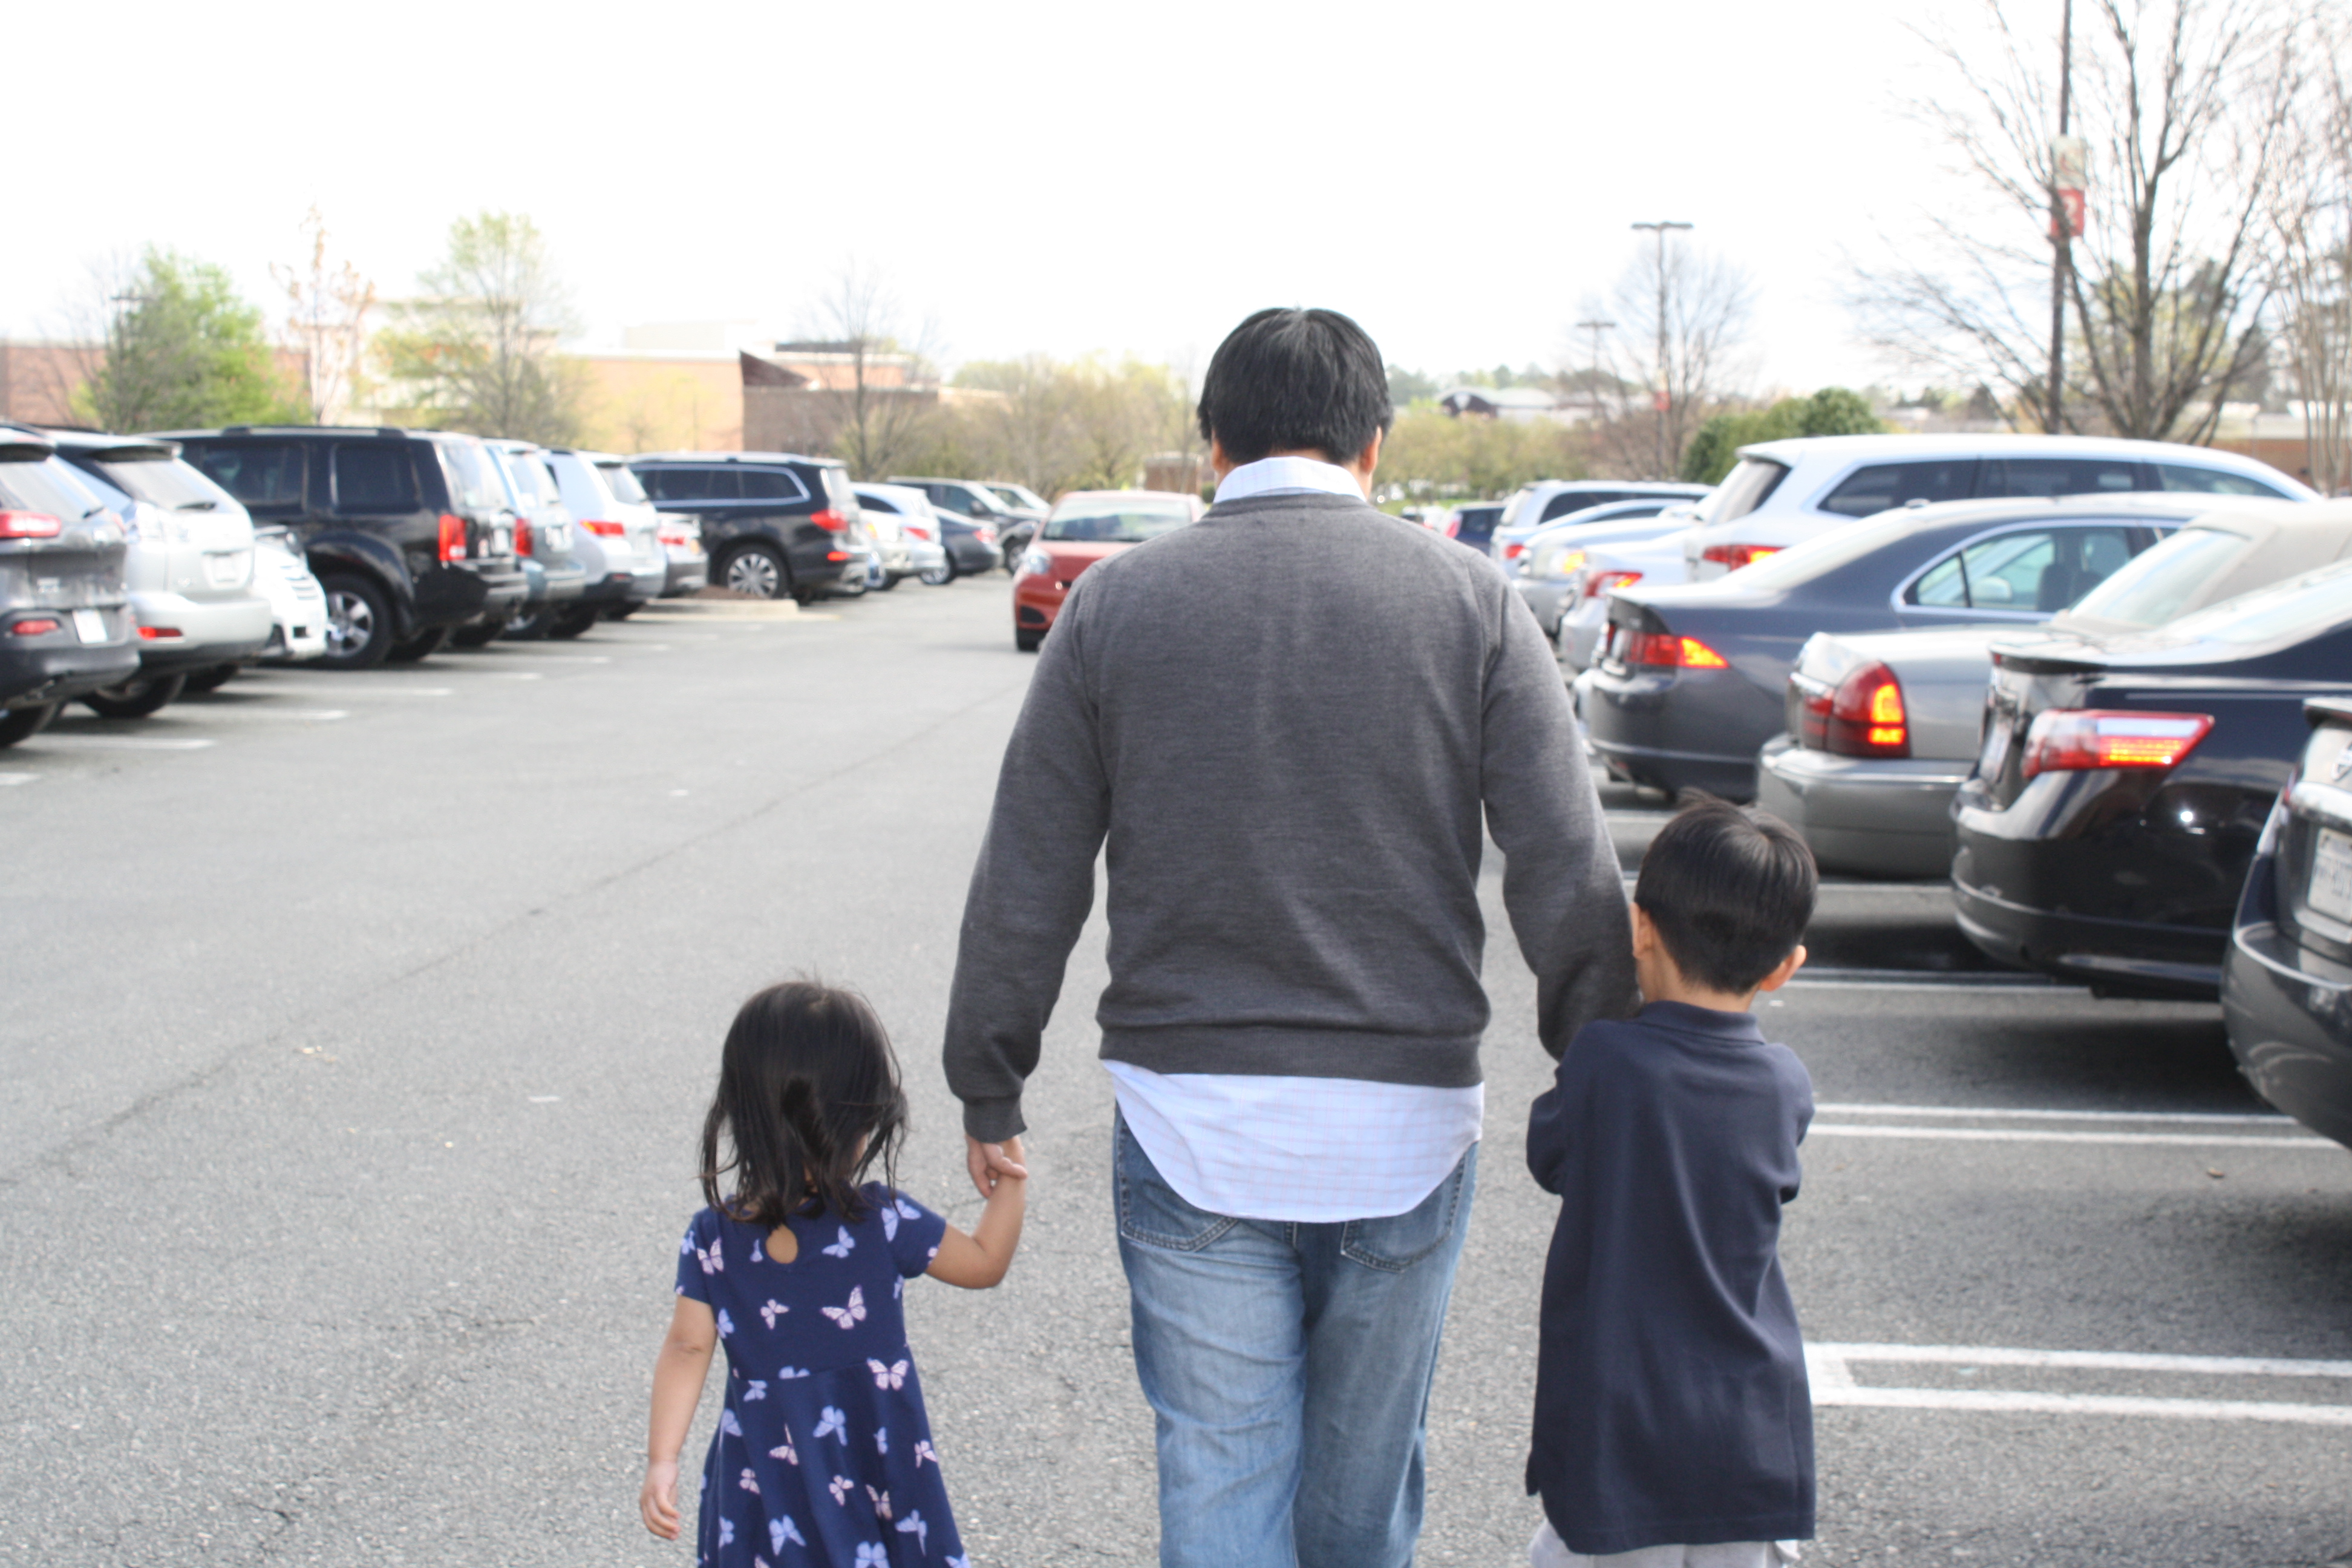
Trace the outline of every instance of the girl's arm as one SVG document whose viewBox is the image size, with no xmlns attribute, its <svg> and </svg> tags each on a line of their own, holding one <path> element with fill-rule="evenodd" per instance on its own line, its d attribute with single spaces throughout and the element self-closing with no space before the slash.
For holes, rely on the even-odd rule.
<svg viewBox="0 0 2352 1568">
<path fill-rule="evenodd" d="M 640 1497 L 641 1514 L 649 1531 L 666 1540 L 677 1540 L 681 1528 L 677 1500 L 679 1454 L 688 1433 L 716 1343 L 716 1321 L 711 1308 L 704 1301 L 680 1296 L 655 1368 L 646 1477 Z"/>
<path fill-rule="evenodd" d="M 946 1226 L 938 1252 L 926 1271 L 930 1277 L 964 1289 L 982 1289 L 998 1285 L 1009 1268 L 1020 1237 L 1025 1204 L 1025 1174 L 1017 1176 L 998 1166 L 995 1183 L 974 1230 L 968 1235 L 950 1224 Z M 1018 1138 L 1004 1140 L 1003 1148 L 1015 1168 L 1026 1166 Z"/>
</svg>

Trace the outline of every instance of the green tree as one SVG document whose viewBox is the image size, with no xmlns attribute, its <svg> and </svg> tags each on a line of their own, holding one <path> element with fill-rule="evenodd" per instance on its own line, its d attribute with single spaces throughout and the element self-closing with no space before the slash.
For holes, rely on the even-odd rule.
<svg viewBox="0 0 2352 1568">
<path fill-rule="evenodd" d="M 1806 398 L 1784 398 L 1766 408 L 1718 414 L 1703 424 L 1686 447 L 1680 473 L 1685 481 L 1718 484 L 1737 461 L 1739 447 L 1761 441 L 1803 437 L 1881 433 L 1885 427 L 1863 395 L 1843 387 L 1827 387 Z"/>
<path fill-rule="evenodd" d="M 452 223 L 446 259 L 420 277 L 423 297 L 398 309 L 398 325 L 384 332 L 381 344 L 387 374 L 413 414 L 447 428 L 561 446 L 578 439 L 584 382 L 575 363 L 556 353 L 559 339 L 575 324 L 543 237 L 527 216 L 487 211 Z"/>
<path fill-rule="evenodd" d="M 265 334 L 261 310 L 241 298 L 225 269 L 151 246 L 130 281 L 110 298 L 102 360 L 71 398 L 76 416 L 104 429 L 126 431 L 308 420 L 279 374 Z"/>
</svg>

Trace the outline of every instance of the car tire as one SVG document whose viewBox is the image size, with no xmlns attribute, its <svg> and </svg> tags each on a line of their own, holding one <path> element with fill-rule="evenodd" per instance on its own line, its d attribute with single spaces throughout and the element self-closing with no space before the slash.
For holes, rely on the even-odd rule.
<svg viewBox="0 0 2352 1568">
<path fill-rule="evenodd" d="M 485 647 L 500 636 L 513 623 L 509 622 L 469 623 L 450 632 L 447 640 L 451 646 L 465 648 L 478 648 Z M 394 658 L 400 657 L 395 649 Z"/>
<path fill-rule="evenodd" d="M 942 566 L 926 569 L 919 575 L 919 581 L 929 586 L 944 586 L 953 582 L 958 574 L 954 563 L 951 559 Z"/>
<path fill-rule="evenodd" d="M 565 611 L 556 616 L 548 627 L 545 635 L 552 639 L 568 640 L 579 637 L 596 623 L 598 616 L 597 611 L 592 607 Z"/>
<path fill-rule="evenodd" d="M 717 573 L 719 584 L 735 592 L 770 600 L 798 596 L 788 564 L 777 549 L 763 543 L 751 543 L 729 552 Z"/>
<path fill-rule="evenodd" d="M 215 690 L 237 674 L 242 667 L 236 664 L 231 663 L 201 668 L 188 673 L 185 679 L 184 691 L 188 693 L 203 693 Z"/>
<path fill-rule="evenodd" d="M 419 632 L 394 643 L 387 651 L 386 658 L 389 662 L 407 664 L 418 662 L 442 650 L 451 640 L 452 628 L 445 625 Z"/>
<path fill-rule="evenodd" d="M 0 710 L 0 748 L 11 746 L 36 734 L 45 728 L 63 705 L 56 702 Z"/>
<path fill-rule="evenodd" d="M 1038 652 L 1045 632 L 1024 629 L 1015 629 L 1014 641 L 1017 651 L 1027 653 Z"/>
<path fill-rule="evenodd" d="M 86 694 L 79 700 L 100 716 L 116 719 L 137 719 L 151 716 L 180 696 L 187 680 L 184 673 L 159 676 L 135 675 L 123 682 Z"/>
<path fill-rule="evenodd" d="M 893 591 L 902 580 L 902 575 L 894 574 L 885 574 L 878 581 L 869 584 L 872 589 L 882 592 Z"/>
<path fill-rule="evenodd" d="M 351 574 L 329 574 L 320 580 L 327 597 L 327 652 L 316 661 L 319 668 L 347 670 L 374 668 L 384 662 L 394 639 L 394 620 L 389 599 L 373 580 Z"/>
<path fill-rule="evenodd" d="M 616 622 L 625 621 L 645 607 L 642 602 L 626 602 L 610 606 L 605 612 L 604 618 Z"/>
<path fill-rule="evenodd" d="M 546 609 L 509 622 L 502 634 L 504 640 L 526 641 L 539 640 L 547 637 L 559 617 L 559 612 Z"/>
</svg>

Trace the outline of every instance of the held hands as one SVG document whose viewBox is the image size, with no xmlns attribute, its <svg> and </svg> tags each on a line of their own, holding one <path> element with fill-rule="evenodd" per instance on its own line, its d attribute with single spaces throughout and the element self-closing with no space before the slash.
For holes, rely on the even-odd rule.
<svg viewBox="0 0 2352 1568">
<path fill-rule="evenodd" d="M 677 1502 L 677 1494 L 679 1468 L 677 1461 L 673 1458 L 666 1461 L 649 1461 L 640 1496 L 641 1515 L 648 1531 L 660 1539 L 675 1541 L 679 1536 L 681 1520 Z"/>
<path fill-rule="evenodd" d="M 1023 1161 L 1022 1146 L 1017 1137 L 1000 1142 L 984 1143 L 968 1136 L 968 1169 L 978 1193 L 985 1199 L 995 1197 L 1000 1184 L 1004 1181 L 1025 1182 L 1028 1173 Z"/>
</svg>

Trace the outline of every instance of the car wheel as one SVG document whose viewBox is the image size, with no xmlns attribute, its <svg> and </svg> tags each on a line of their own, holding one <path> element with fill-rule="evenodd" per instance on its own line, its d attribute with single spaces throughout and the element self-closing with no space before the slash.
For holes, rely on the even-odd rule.
<svg viewBox="0 0 2352 1568">
<path fill-rule="evenodd" d="M 418 662 L 443 649 L 450 641 L 452 627 L 442 626 L 415 634 L 392 645 L 386 654 L 387 661 L 404 664 Z"/>
<path fill-rule="evenodd" d="M 10 746 L 31 737 L 43 730 L 63 705 L 53 702 L 26 707 L 0 710 L 0 748 Z"/>
<path fill-rule="evenodd" d="M 187 678 L 181 673 L 160 676 L 134 676 L 123 682 L 86 694 L 80 700 L 101 716 L 117 719 L 146 718 L 160 710 L 181 694 Z"/>
<path fill-rule="evenodd" d="M 1016 629 L 1014 638 L 1016 650 L 1030 654 L 1038 651 L 1045 634 L 1039 631 Z"/>
<path fill-rule="evenodd" d="M 928 586 L 944 586 L 955 580 L 957 574 L 954 564 L 951 560 L 943 565 L 926 569 L 919 575 L 919 580 Z"/>
<path fill-rule="evenodd" d="M 558 618 L 558 612 L 543 610 L 531 615 L 509 622 L 503 632 L 503 639 L 521 641 L 539 640 L 548 636 Z"/>
<path fill-rule="evenodd" d="M 772 601 L 794 595 L 790 572 L 782 555 L 770 546 L 756 543 L 740 547 L 728 555 L 719 574 L 722 585 L 736 592 Z"/>
<path fill-rule="evenodd" d="M 884 574 L 878 580 L 872 582 L 869 585 L 877 591 L 887 592 L 895 590 L 902 579 L 901 574 Z"/>
<path fill-rule="evenodd" d="M 383 662 L 393 645 L 394 623 L 387 596 L 373 581 L 353 575 L 331 574 L 320 580 L 327 597 L 326 653 L 316 662 L 323 668 L 352 669 L 373 668 Z"/>
<path fill-rule="evenodd" d="M 479 648 L 487 646 L 507 629 L 512 622 L 478 622 L 467 624 L 453 630 L 446 640 L 451 646 L 466 648 Z M 400 657 L 396 649 L 393 657 L 396 658 Z"/>
<path fill-rule="evenodd" d="M 191 693 L 203 693 L 216 689 L 238 673 L 241 666 L 231 663 L 205 668 L 188 673 L 185 679 L 184 690 Z"/>
<path fill-rule="evenodd" d="M 614 621 L 625 621 L 635 614 L 645 606 L 641 602 L 627 602 L 611 606 L 605 613 L 605 618 Z"/>
<path fill-rule="evenodd" d="M 597 611 L 593 608 L 570 610 L 557 616 L 548 628 L 546 635 L 554 639 L 570 640 L 580 637 L 596 623 Z"/>
</svg>

